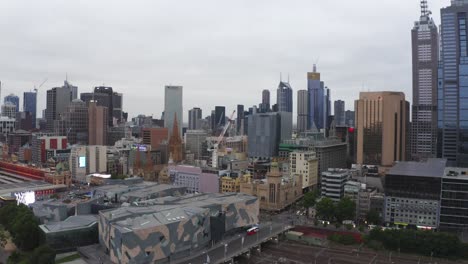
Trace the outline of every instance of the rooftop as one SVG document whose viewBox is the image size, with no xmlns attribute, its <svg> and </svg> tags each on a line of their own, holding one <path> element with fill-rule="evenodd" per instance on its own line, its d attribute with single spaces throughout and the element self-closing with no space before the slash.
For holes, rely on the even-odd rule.
<svg viewBox="0 0 468 264">
<path fill-rule="evenodd" d="M 77 216 L 72 216 L 63 221 L 48 224 L 40 225 L 40 228 L 46 233 L 53 233 L 58 232 L 67 231 L 89 227 L 97 223 L 97 216 L 95 215 L 75 215 Z"/>
<path fill-rule="evenodd" d="M 407 162 L 399 162 L 394 165 L 389 171 L 386 175 L 400 175 L 404 176 L 425 177 L 442 177 L 444 174 L 444 172 L 447 161 L 446 159 L 436 159 L 432 158 L 434 159 L 429 159 L 425 162 L 415 162 L 411 161 Z"/>
</svg>

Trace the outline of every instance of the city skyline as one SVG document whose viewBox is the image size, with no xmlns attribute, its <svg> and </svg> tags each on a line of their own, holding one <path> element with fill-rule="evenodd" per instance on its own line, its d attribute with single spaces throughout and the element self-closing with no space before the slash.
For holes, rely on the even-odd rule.
<svg viewBox="0 0 468 264">
<path fill-rule="evenodd" d="M 227 107 L 226 112 L 233 111 L 238 103 L 247 106 L 257 105 L 262 90 L 268 89 L 272 95 L 271 102 L 276 101 L 275 91 L 281 71 L 285 81 L 288 72 L 294 96 L 300 90 L 306 89 L 306 74 L 316 62 L 326 83 L 333 92 L 331 100 L 344 100 L 349 110 L 359 91 L 395 90 L 404 92 L 411 102 L 411 37 L 407 29 L 414 23 L 414 14 L 419 13 L 419 2 L 398 1 L 386 2 L 362 1 L 350 3 L 324 3 L 319 6 L 299 1 L 284 6 L 280 2 L 268 4 L 240 2 L 229 5 L 229 11 L 219 11 L 215 1 L 205 1 L 198 5 L 209 7 L 195 13 L 191 12 L 193 3 L 188 3 L 175 14 L 167 11 L 173 10 L 173 4 L 166 4 L 147 2 L 127 10 L 128 6 L 118 1 L 109 8 L 106 3 L 52 3 L 64 11 L 53 19 L 65 21 L 50 28 L 51 21 L 47 12 L 52 2 L 27 4 L 32 10 L 24 9 L 21 3 L 1 3 L 0 7 L 8 11 L 0 30 L 7 38 L 0 46 L 9 53 L 2 55 L 4 64 L 0 64 L 3 95 L 11 93 L 18 95 L 31 90 L 48 77 L 48 81 L 38 92 L 38 116 L 45 107 L 45 91 L 53 87 L 60 86 L 68 72 L 68 80 L 79 88 L 79 92 L 91 92 L 95 86 L 111 86 L 125 95 L 124 106 L 130 117 L 141 113 L 160 117 L 164 107 L 164 85 L 184 85 L 184 120 L 188 120 L 188 109 L 198 106 L 207 112 L 220 102 Z M 319 25 L 325 14 L 332 12 L 336 16 L 333 22 L 311 31 L 303 30 L 305 25 Z M 438 0 L 429 2 L 436 24 L 440 23 L 439 9 L 451 2 Z M 284 8 L 297 15 L 286 20 L 277 16 Z M 36 44 L 27 52 L 22 52 L 22 42 Z M 108 8 L 106 20 L 101 19 L 99 6 Z M 166 22 L 165 13 L 170 13 L 178 22 Z M 146 35 L 149 30 L 159 37 L 151 41 Z M 12 34 L 8 26 L 16 23 L 19 29 Z M 368 11 L 381 9 L 387 12 L 375 14 Z M 83 30 L 90 26 L 94 28 L 83 34 Z M 140 13 L 138 19 L 126 20 Z M 29 61 L 27 68 L 21 61 Z M 248 14 L 257 13 L 254 19 Z M 238 20 L 239 13 L 245 18 Z M 295 106 L 298 99 L 293 96 Z M 296 117 L 296 107 L 292 108 Z M 40 38 L 41 42 L 31 40 Z M 390 76 L 393 82 L 387 82 Z"/>
</svg>

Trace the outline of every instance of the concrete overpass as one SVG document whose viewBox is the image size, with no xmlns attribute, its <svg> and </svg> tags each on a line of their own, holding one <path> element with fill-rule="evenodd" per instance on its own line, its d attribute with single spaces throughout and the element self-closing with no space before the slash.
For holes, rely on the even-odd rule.
<svg viewBox="0 0 468 264">
<path fill-rule="evenodd" d="M 237 234 L 222 241 L 214 245 L 208 249 L 195 252 L 190 256 L 182 259 L 171 260 L 170 263 L 179 264 L 197 264 L 202 263 L 206 264 L 229 263 L 233 263 L 234 258 L 244 254 L 248 256 L 252 250 L 261 250 L 261 244 L 272 239 L 277 239 L 279 235 L 294 227 L 289 225 L 281 223 L 265 223 L 260 225 L 259 231 L 254 235 L 249 236 L 245 233 L 241 234 Z"/>
</svg>

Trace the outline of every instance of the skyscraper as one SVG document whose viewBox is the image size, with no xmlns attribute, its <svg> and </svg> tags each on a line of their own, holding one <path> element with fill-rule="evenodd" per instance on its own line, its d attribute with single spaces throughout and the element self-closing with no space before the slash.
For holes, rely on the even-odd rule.
<svg viewBox="0 0 468 264">
<path fill-rule="evenodd" d="M 10 102 L 14 105 L 16 106 L 16 112 L 19 112 L 19 97 L 13 94 L 11 94 L 7 96 L 4 99 L 4 103 L 9 102 Z"/>
<path fill-rule="evenodd" d="M 280 81 L 277 91 L 277 100 L 278 112 L 293 112 L 293 95 L 292 89 L 289 83 L 287 82 Z"/>
<path fill-rule="evenodd" d="M 360 99 L 355 101 L 356 123 L 356 158 L 358 164 L 392 166 L 395 161 L 406 161 L 407 130 L 409 121 L 409 104 L 405 99 L 404 93 L 400 92 L 360 92 Z"/>
<path fill-rule="evenodd" d="M 23 105 L 23 111 L 26 112 L 30 112 L 32 116 L 32 127 L 33 129 L 36 128 L 37 108 L 37 93 L 35 92 L 24 92 Z"/>
<path fill-rule="evenodd" d="M 260 111 L 262 112 L 266 112 L 270 111 L 270 91 L 266 89 L 262 91 L 262 102 Z"/>
<path fill-rule="evenodd" d="M 64 82 L 64 86 L 62 87 L 68 87 L 70 90 L 72 95 L 72 99 L 71 100 L 77 99 L 78 97 L 78 87 L 76 86 L 74 86 L 67 81 L 69 80 L 65 80 Z"/>
<path fill-rule="evenodd" d="M 237 116 L 236 123 L 237 135 L 244 135 L 243 126 L 245 126 L 244 121 L 244 105 L 237 105 Z"/>
<path fill-rule="evenodd" d="M 313 66 L 313 72 L 307 72 L 307 81 L 309 98 L 308 103 L 308 114 L 309 120 L 308 125 L 308 129 L 316 128 L 319 130 L 324 129 L 326 125 L 326 118 L 328 105 L 325 101 L 327 94 L 325 91 L 324 81 L 323 83 L 320 79 L 320 74 L 321 73 L 317 72 L 316 65 Z"/>
<path fill-rule="evenodd" d="M 441 76 L 441 83 L 439 89 L 439 95 L 438 107 L 440 108 L 439 115 L 439 126 L 442 131 L 442 157 L 448 159 L 448 166 L 468 167 L 468 52 L 467 29 L 468 0 L 457 0 L 451 2 L 450 6 L 441 9 L 441 68 L 440 72 Z"/>
<path fill-rule="evenodd" d="M 345 102 L 341 100 L 338 100 L 334 101 L 334 115 L 335 125 L 338 126 L 344 126 L 346 125 L 345 118 Z"/>
<path fill-rule="evenodd" d="M 54 131 L 54 120 L 60 120 L 60 116 L 65 112 L 68 105 L 70 104 L 72 95 L 70 88 L 65 86 L 63 87 L 56 87 L 51 89 L 47 91 L 47 100 L 45 113 L 46 123 L 46 127 L 47 131 Z"/>
<path fill-rule="evenodd" d="M 107 107 L 98 106 L 96 101 L 90 101 L 88 107 L 88 132 L 89 130 L 88 137 L 89 145 L 107 145 L 107 138 L 108 124 L 109 124 L 108 120 L 109 116 Z"/>
<path fill-rule="evenodd" d="M 196 107 L 190 110 L 189 111 L 189 125 L 188 129 L 191 130 L 196 130 L 201 128 L 200 120 L 202 119 L 202 111 L 200 108 Z"/>
<path fill-rule="evenodd" d="M 223 127 L 226 123 L 226 108 L 223 106 L 215 106 L 215 110 L 214 127 L 215 131 L 218 128 Z"/>
<path fill-rule="evenodd" d="M 178 122 L 177 126 L 179 130 L 179 135 L 182 135 L 183 119 L 183 86 L 165 86 L 165 97 L 164 120 L 164 127 L 169 129 L 169 135 L 172 135 L 172 130 L 174 126 L 175 115 L 177 114 L 177 122 Z"/>
<path fill-rule="evenodd" d="M 123 95 L 114 91 L 112 87 L 98 86 L 100 87 L 95 87 L 93 93 L 81 93 L 80 97 L 85 103 L 89 104 L 90 101 L 96 101 L 98 106 L 102 106 L 108 108 L 108 118 L 107 118 L 110 127 L 114 126 L 114 123 L 120 124 L 123 120 L 123 114 L 124 114 L 122 109 L 123 105 Z"/>
<path fill-rule="evenodd" d="M 297 114 L 297 128 L 298 132 L 303 132 L 307 130 L 308 128 L 308 118 L 309 120 L 308 113 L 308 91 L 306 90 L 299 90 L 298 92 L 297 105 L 298 103 Z"/>
<path fill-rule="evenodd" d="M 419 21 L 416 21 L 412 31 L 412 53 L 413 75 L 413 93 L 412 116 L 412 124 L 410 146 L 411 154 L 411 160 L 418 160 L 436 157 L 437 149 L 436 150 L 437 134 L 437 89 L 438 81 L 437 77 L 438 67 L 438 58 L 439 54 L 438 49 L 438 30 L 427 8 L 427 2 L 424 0 L 421 3 L 421 15 Z"/>
<path fill-rule="evenodd" d="M 82 100 L 78 99 L 74 99 L 70 104 L 62 115 L 60 120 L 54 120 L 54 130 L 56 135 L 63 136 L 67 137 L 68 141 L 71 145 L 76 144 L 81 144 L 85 145 L 88 144 L 88 128 L 89 124 L 88 117 L 89 111 L 87 106 Z"/>
</svg>

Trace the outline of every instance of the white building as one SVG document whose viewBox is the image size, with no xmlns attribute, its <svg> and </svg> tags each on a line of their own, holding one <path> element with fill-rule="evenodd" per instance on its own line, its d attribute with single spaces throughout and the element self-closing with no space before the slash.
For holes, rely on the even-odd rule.
<svg viewBox="0 0 468 264">
<path fill-rule="evenodd" d="M 107 170 L 107 146 L 74 146 L 71 151 L 70 160 L 69 165 L 70 163 L 71 174 L 73 179 L 78 181 L 85 182 L 86 180 L 86 175 L 94 173 L 105 173 Z"/>
<path fill-rule="evenodd" d="M 318 160 L 315 152 L 311 151 L 294 151 L 290 153 L 290 164 L 289 168 L 292 175 L 297 174 L 302 175 L 302 182 L 303 180 L 302 187 L 304 189 L 310 189 L 316 187 L 318 183 Z"/>
<path fill-rule="evenodd" d="M 334 169 L 330 168 L 328 171 L 322 172 L 321 179 L 321 195 L 329 198 L 335 201 L 341 200 L 344 196 L 344 188 L 346 183 L 350 177 L 349 170 L 345 169 Z"/>
<path fill-rule="evenodd" d="M 10 118 L 5 116 L 1 116 L 0 119 L 0 132 L 5 136 L 15 131 L 16 124 L 16 120 L 14 118 Z"/>
</svg>

